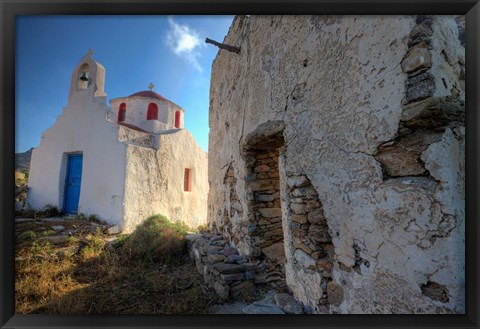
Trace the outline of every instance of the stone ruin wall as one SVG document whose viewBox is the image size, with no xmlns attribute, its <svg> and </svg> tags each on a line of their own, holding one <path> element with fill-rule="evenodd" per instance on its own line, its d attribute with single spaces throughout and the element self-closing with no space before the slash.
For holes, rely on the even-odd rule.
<svg viewBox="0 0 480 329">
<path fill-rule="evenodd" d="M 279 288 L 286 282 L 287 289 L 313 313 L 464 313 L 464 75 L 464 50 L 459 39 L 459 25 L 453 16 L 249 16 L 237 16 L 224 42 L 242 48 L 239 54 L 220 50 L 213 64 L 210 97 L 209 183 L 210 187 L 208 210 L 209 228 L 250 263 L 257 265 L 253 282 L 272 284 Z"/>
</svg>

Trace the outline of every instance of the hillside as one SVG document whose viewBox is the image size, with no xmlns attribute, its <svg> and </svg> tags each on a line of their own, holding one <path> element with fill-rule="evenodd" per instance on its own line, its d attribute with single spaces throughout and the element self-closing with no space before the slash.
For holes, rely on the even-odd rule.
<svg viewBox="0 0 480 329">
<path fill-rule="evenodd" d="M 16 153 L 15 156 L 15 170 L 18 170 L 28 174 L 29 172 L 31 157 L 32 152 L 33 148 L 32 148 L 27 151 L 23 153 Z"/>
</svg>

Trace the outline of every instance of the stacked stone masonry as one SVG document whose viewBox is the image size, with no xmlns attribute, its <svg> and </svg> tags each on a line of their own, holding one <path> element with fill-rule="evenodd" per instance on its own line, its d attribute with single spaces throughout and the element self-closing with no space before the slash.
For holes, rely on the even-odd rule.
<svg viewBox="0 0 480 329">
<path fill-rule="evenodd" d="M 287 180 L 287 187 L 290 203 L 290 229 L 292 233 L 292 242 L 294 249 L 295 266 L 299 271 L 302 267 L 305 270 L 314 270 L 322 275 L 321 286 L 323 292 L 322 297 L 318 300 L 320 305 L 329 304 L 332 300 L 329 301 L 327 288 L 328 283 L 332 281 L 332 274 L 334 255 L 334 248 L 325 216 L 322 205 L 315 190 L 310 181 L 304 174 L 297 176 L 290 176 Z"/>
<path fill-rule="evenodd" d="M 267 151 L 253 151 L 248 154 L 246 162 L 247 168 L 246 185 L 247 183 L 247 193 L 246 198 L 249 211 L 249 225 L 246 233 L 250 239 L 252 247 L 251 257 L 259 261 L 259 271 L 264 273 L 256 277 L 256 281 L 262 283 L 268 283 L 282 290 L 285 285 L 285 275 L 284 264 L 285 260 L 284 247 L 284 240 L 282 224 L 282 216 L 280 196 L 280 182 L 278 165 L 279 157 L 279 149 L 274 149 Z"/>
<path fill-rule="evenodd" d="M 208 286 L 214 290 L 222 300 L 226 300 L 230 298 L 238 298 L 245 294 L 251 294 L 253 289 L 255 276 L 258 263 L 250 262 L 245 256 L 240 256 L 238 251 L 235 248 L 228 245 L 227 241 L 223 240 L 221 235 L 207 234 L 200 234 L 187 236 L 189 247 L 190 258 L 194 261 L 198 271 L 203 275 L 204 279 Z"/>
</svg>

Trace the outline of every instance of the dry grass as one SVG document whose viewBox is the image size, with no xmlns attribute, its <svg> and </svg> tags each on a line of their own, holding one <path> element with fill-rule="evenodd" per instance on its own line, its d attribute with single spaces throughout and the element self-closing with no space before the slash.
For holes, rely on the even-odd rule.
<svg viewBox="0 0 480 329">
<path fill-rule="evenodd" d="M 27 222 L 17 224 L 16 273 L 16 313 L 81 314 L 197 314 L 206 313 L 209 305 L 215 301 L 215 295 L 204 286 L 203 280 L 192 263 L 187 259 L 183 242 L 183 227 L 166 222 L 163 218 L 156 217 L 130 236 L 122 236 L 114 243 L 105 243 L 105 236 L 100 229 L 92 233 L 88 221 L 67 221 L 53 224 L 70 228 L 75 227 L 77 231 L 62 245 L 55 245 L 37 239 L 50 229 L 49 223 Z M 132 247 L 147 241 L 153 242 L 153 247 L 143 249 L 143 255 Z M 166 234 L 175 237 L 173 247 L 167 248 L 161 241 L 171 241 Z M 157 251 L 164 253 L 162 257 L 152 256 Z M 163 233 L 155 235 L 151 233 L 159 230 Z M 24 239 L 18 239 L 23 233 Z M 28 231 L 35 233 L 24 233 Z"/>
</svg>

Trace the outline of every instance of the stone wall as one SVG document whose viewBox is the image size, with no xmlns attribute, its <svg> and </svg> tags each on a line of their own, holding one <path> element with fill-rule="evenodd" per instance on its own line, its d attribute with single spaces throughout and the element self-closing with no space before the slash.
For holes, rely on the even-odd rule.
<svg viewBox="0 0 480 329">
<path fill-rule="evenodd" d="M 274 262 L 293 295 L 313 313 L 464 313 L 464 51 L 455 16 L 236 16 L 224 42 L 242 48 L 239 54 L 220 50 L 213 64 L 210 94 L 209 185 L 208 228 L 218 233 L 243 256 L 256 257 L 259 263 L 256 276 L 260 281 L 262 270 L 267 278 L 267 248 L 283 241 L 285 262 Z M 261 180 L 276 179 L 265 193 L 255 190 Z M 273 163 L 278 158 L 278 179 Z M 271 163 L 260 163 L 268 158 Z"/>
<path fill-rule="evenodd" d="M 194 261 L 198 271 L 203 275 L 205 281 L 209 287 L 215 290 L 221 300 L 226 300 L 230 298 L 248 297 L 254 293 L 253 289 L 257 263 L 248 261 L 246 257 L 239 255 L 238 250 L 228 245 L 227 241 L 223 239 L 221 235 L 208 234 L 187 235 L 188 247 L 191 259 Z"/>
</svg>

